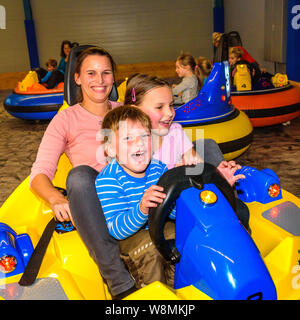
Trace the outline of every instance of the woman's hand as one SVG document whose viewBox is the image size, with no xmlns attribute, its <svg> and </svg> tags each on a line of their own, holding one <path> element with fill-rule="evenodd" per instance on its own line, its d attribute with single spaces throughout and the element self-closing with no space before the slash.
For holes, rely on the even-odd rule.
<svg viewBox="0 0 300 320">
<path fill-rule="evenodd" d="M 234 175 L 236 171 L 236 170 L 241 169 L 241 166 L 235 163 L 235 161 L 231 161 L 227 162 L 228 161 L 222 161 L 217 168 L 217 169 L 232 187 L 239 179 L 243 179 L 246 177 L 242 174 Z"/>
<path fill-rule="evenodd" d="M 74 226 L 75 226 L 71 215 L 71 211 L 69 207 L 69 202 L 64 196 L 58 189 L 54 187 L 48 176 L 42 173 L 37 175 L 33 178 L 31 184 L 31 188 L 43 199 L 49 204 L 57 220 L 61 222 L 66 221 L 71 221 Z"/>
<path fill-rule="evenodd" d="M 145 192 L 140 203 L 140 211 L 145 214 L 148 214 L 151 207 L 157 207 L 158 204 L 162 203 L 166 196 L 166 195 L 163 191 L 163 187 L 156 185 L 151 185 Z"/>
<path fill-rule="evenodd" d="M 58 221 L 62 222 L 65 221 L 71 221 L 74 226 L 75 226 L 74 222 L 72 218 L 71 211 L 69 205 L 69 201 L 62 195 L 58 195 L 51 198 L 49 199 L 49 203 L 52 210 L 54 214 Z"/>
</svg>

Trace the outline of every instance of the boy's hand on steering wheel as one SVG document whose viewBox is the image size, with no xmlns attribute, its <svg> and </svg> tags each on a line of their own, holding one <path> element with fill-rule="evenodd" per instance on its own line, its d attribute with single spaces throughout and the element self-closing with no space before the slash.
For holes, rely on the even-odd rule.
<svg viewBox="0 0 300 320">
<path fill-rule="evenodd" d="M 157 207 L 157 203 L 158 204 L 162 203 L 166 196 L 166 195 L 163 191 L 163 187 L 156 185 L 151 185 L 145 192 L 140 203 L 140 211 L 145 214 L 148 214 L 151 207 Z"/>
</svg>

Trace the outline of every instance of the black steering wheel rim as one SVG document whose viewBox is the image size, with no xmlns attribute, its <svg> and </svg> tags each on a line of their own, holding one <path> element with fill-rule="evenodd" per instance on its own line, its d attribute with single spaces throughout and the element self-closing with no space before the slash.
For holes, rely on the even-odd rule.
<svg viewBox="0 0 300 320">
<path fill-rule="evenodd" d="M 225 197 L 235 212 L 236 210 L 236 202 L 233 189 L 225 179 L 220 174 L 216 167 L 208 163 L 200 163 L 195 166 L 185 166 L 177 167 L 167 171 L 158 181 L 157 185 L 162 186 L 167 196 L 162 203 L 155 208 L 150 208 L 148 219 L 150 236 L 154 244 L 163 257 L 169 262 L 176 263 L 180 261 L 180 255 L 175 245 L 174 239 L 166 240 L 163 232 L 165 224 L 171 209 L 182 191 L 189 188 L 194 187 L 198 189 L 203 189 L 204 184 L 211 183 L 215 184 Z M 192 174 L 188 173 L 192 169 Z"/>
</svg>

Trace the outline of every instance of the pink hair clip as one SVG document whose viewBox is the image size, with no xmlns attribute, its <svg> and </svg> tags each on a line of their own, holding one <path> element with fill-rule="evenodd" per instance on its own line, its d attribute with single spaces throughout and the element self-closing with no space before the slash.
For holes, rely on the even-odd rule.
<svg viewBox="0 0 300 320">
<path fill-rule="evenodd" d="M 135 88 L 132 88 L 132 96 L 131 94 L 132 98 L 132 102 L 136 102 Z"/>
</svg>

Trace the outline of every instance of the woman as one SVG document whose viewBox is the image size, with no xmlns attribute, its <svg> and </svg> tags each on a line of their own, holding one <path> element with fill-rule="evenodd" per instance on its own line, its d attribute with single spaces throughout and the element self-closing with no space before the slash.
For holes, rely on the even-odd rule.
<svg viewBox="0 0 300 320">
<path fill-rule="evenodd" d="M 61 58 L 58 66 L 58 70 L 63 74 L 65 73 L 66 65 L 68 60 L 69 54 L 72 48 L 72 43 L 68 40 L 63 40 L 61 46 L 61 50 L 60 54 Z"/>
<path fill-rule="evenodd" d="M 71 220 L 76 227 L 90 254 L 98 265 L 100 272 L 107 283 L 111 293 L 116 299 L 120 299 L 135 290 L 134 281 L 120 259 L 118 242 L 109 235 L 95 188 L 95 180 L 97 175 L 106 164 L 103 147 L 96 137 L 101 127 L 99 124 L 110 109 L 118 105 L 118 103 L 109 101 L 109 95 L 112 90 L 114 82 L 115 63 L 108 52 L 99 48 L 93 47 L 83 51 L 77 59 L 75 70 L 75 82 L 81 89 L 77 104 L 58 113 L 52 120 L 46 130 L 38 151 L 37 158 L 32 168 L 30 182 L 31 188 L 39 194 L 44 200 L 48 202 L 58 221 Z M 53 186 L 52 182 L 60 155 L 65 152 L 74 167 L 70 172 L 67 181 L 68 200 Z"/>
<path fill-rule="evenodd" d="M 45 86 L 49 89 L 52 89 L 56 87 L 59 83 L 64 81 L 64 75 L 69 54 L 72 48 L 72 43 L 68 40 L 64 40 L 61 45 L 61 53 L 60 51 L 61 58 L 58 66 L 51 74 L 49 78 L 47 78 L 47 86 Z M 35 70 L 38 76 L 38 78 L 41 84 L 43 78 L 47 75 L 47 71 L 43 68 L 37 68 Z"/>
</svg>

